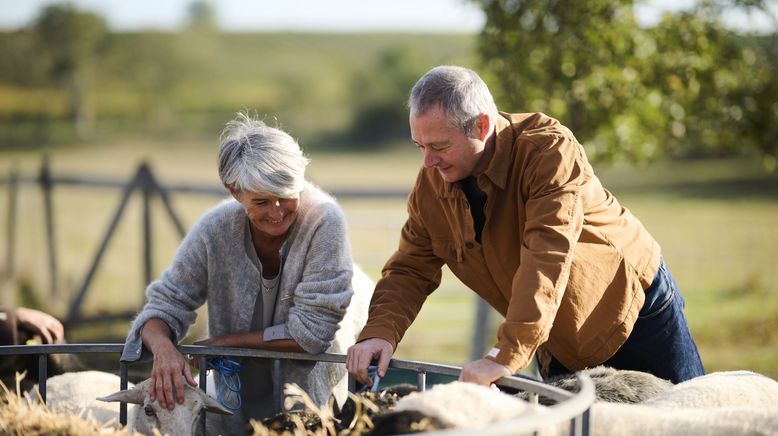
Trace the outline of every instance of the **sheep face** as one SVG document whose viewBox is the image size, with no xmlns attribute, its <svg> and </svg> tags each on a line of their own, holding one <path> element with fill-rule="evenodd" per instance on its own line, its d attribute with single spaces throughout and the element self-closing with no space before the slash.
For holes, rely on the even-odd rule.
<svg viewBox="0 0 778 436">
<path fill-rule="evenodd" d="M 102 401 L 121 401 L 138 405 L 143 407 L 135 415 L 135 421 L 129 423 L 129 429 L 146 434 L 151 434 L 152 429 L 157 429 L 162 434 L 167 434 L 173 436 L 195 434 L 199 423 L 199 419 L 203 411 L 225 414 L 233 414 L 212 398 L 208 396 L 198 389 L 185 384 L 184 404 L 177 404 L 172 411 L 161 407 L 157 401 L 150 401 L 149 394 L 150 378 L 128 390 L 119 391 L 105 397 L 97 398 Z"/>
</svg>

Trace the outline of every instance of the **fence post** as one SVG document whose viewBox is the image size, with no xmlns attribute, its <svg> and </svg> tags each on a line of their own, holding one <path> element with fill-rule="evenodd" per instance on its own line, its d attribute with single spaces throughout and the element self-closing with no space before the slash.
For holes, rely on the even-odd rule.
<svg viewBox="0 0 778 436">
<path fill-rule="evenodd" d="M 15 259 L 16 213 L 17 206 L 18 180 L 19 176 L 15 163 L 9 172 L 7 223 L 7 240 L 5 273 L 7 277 L 14 277 Z"/>
<path fill-rule="evenodd" d="M 151 172 L 149 169 L 149 180 L 155 191 L 159 196 L 169 216 L 176 228 L 182 240 L 186 234 L 186 230 L 180 218 L 173 208 L 169 193 L 167 189 L 162 187 Z"/>
<path fill-rule="evenodd" d="M 483 354 L 486 347 L 486 334 L 490 316 L 490 308 L 482 298 L 476 296 L 476 314 L 474 324 L 474 330 L 471 354 L 471 360 L 478 360 L 484 357 Z"/>
<path fill-rule="evenodd" d="M 147 163 L 143 162 L 140 166 L 138 172 L 138 178 L 139 186 L 142 192 L 142 214 L 143 262 L 143 285 L 147 284 L 151 282 L 153 273 L 152 268 L 153 262 L 152 257 L 153 253 L 152 246 L 152 235 L 151 212 L 150 202 L 153 191 L 153 185 L 151 173 Z"/>
<path fill-rule="evenodd" d="M 116 211 L 102 240 L 91 266 L 78 293 L 71 303 L 68 313 L 67 324 L 71 324 L 79 318 L 80 307 L 82 302 L 99 264 L 106 250 L 111 238 L 126 207 L 132 192 L 137 188 L 139 177 L 137 173 L 125 186 L 119 206 Z"/>
<path fill-rule="evenodd" d="M 53 185 L 49 163 L 49 154 L 44 154 L 39 177 L 39 183 L 40 183 L 44 201 L 44 214 L 47 240 L 49 273 L 50 283 L 50 297 L 57 297 L 58 293 L 58 263 L 56 245 L 56 236 L 54 224 L 53 205 L 52 190 L 53 192 Z"/>
</svg>

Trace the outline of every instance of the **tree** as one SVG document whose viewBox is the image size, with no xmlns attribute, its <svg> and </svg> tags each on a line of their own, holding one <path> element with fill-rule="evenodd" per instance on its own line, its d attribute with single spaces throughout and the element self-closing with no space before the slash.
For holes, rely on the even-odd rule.
<svg viewBox="0 0 778 436">
<path fill-rule="evenodd" d="M 95 14 L 79 11 L 69 4 L 53 4 L 44 8 L 35 22 L 33 28 L 42 62 L 46 63 L 49 76 L 69 92 L 70 108 L 70 115 L 75 125 L 77 133 L 82 137 L 88 136 L 92 130 L 95 116 L 91 99 L 91 93 L 94 77 L 94 62 L 107 38 L 107 27 L 105 21 Z"/>
<path fill-rule="evenodd" d="M 208 32 L 216 30 L 218 28 L 217 21 L 217 14 L 215 9 L 211 3 L 205 0 L 196 0 L 188 5 L 188 16 L 189 20 L 188 25 L 189 30 L 204 32 Z"/>
<path fill-rule="evenodd" d="M 755 37 L 737 34 L 721 25 L 722 12 L 732 7 L 765 8 L 767 0 L 705 0 L 691 11 L 665 15 L 657 27 L 645 29 L 637 25 L 630 0 L 552 0 L 486 0 L 481 3 L 488 19 L 481 34 L 479 51 L 485 66 L 497 84 L 495 92 L 499 105 L 517 111 L 547 111 L 568 125 L 596 159 L 624 157 L 635 162 L 667 154 L 731 153 L 757 149 L 766 156 L 776 155 L 776 110 L 767 93 L 776 88 L 775 61 L 755 41 Z"/>
<path fill-rule="evenodd" d="M 408 121 L 407 99 L 409 91 L 422 72 L 413 50 L 406 48 L 386 49 L 378 54 L 375 66 L 357 74 L 352 81 L 352 90 L 354 105 L 354 115 L 350 133 L 351 138 L 354 144 L 375 146 L 410 137 L 407 131 Z"/>
</svg>

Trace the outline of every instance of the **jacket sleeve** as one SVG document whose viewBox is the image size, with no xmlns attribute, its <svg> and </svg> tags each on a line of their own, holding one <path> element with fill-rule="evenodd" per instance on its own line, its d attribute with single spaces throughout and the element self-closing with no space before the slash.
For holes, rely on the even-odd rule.
<svg viewBox="0 0 778 436">
<path fill-rule="evenodd" d="M 514 371 L 527 366 L 535 350 L 547 339 L 567 285 L 575 243 L 580 235 L 583 224 L 583 208 L 581 203 L 580 192 L 584 175 L 583 154 L 580 145 L 568 131 L 548 137 L 541 143 L 532 144 L 525 171 L 521 178 L 522 187 L 521 191 L 525 199 L 526 222 L 521 245 L 521 263 L 513 278 L 512 291 L 505 322 L 498 328 L 498 342 L 487 358 L 492 359 Z"/>
<path fill-rule="evenodd" d="M 305 256 L 303 274 L 293 293 L 293 304 L 289 311 L 286 323 L 265 329 L 265 340 L 288 336 L 295 340 L 306 352 L 314 354 L 322 353 L 328 349 L 346 312 L 354 292 L 352 288 L 353 264 L 347 237 L 347 229 L 344 217 L 340 208 L 329 202 L 330 206 L 324 207 L 322 218 L 313 223 L 310 232 L 310 244 Z"/>
<path fill-rule="evenodd" d="M 395 351 L 399 342 L 418 314 L 427 297 L 439 286 L 441 279 L 441 269 L 444 262 L 433 253 L 430 237 L 423 224 L 415 190 L 410 193 L 408 201 L 408 218 L 401 232 L 399 247 L 386 263 L 382 271 L 382 277 L 377 283 L 370 305 L 368 320 L 359 337 L 358 341 L 374 338 L 380 338 L 389 342 Z"/>
</svg>

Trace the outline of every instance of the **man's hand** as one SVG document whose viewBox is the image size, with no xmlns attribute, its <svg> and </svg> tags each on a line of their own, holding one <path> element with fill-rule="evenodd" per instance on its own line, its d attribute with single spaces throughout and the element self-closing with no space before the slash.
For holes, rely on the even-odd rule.
<svg viewBox="0 0 778 436">
<path fill-rule="evenodd" d="M 21 307 L 15 309 L 18 324 L 26 329 L 31 331 L 36 334 L 40 335 L 42 340 L 46 344 L 52 344 L 61 342 L 64 337 L 64 328 L 61 322 L 49 314 L 37 310 Z"/>
<path fill-rule="evenodd" d="M 372 338 L 360 342 L 350 347 L 347 353 L 347 371 L 358 381 L 367 386 L 372 386 L 372 381 L 368 375 L 368 367 L 374 359 L 378 359 L 377 370 L 379 377 L 384 377 L 388 369 L 389 362 L 393 353 L 393 348 L 389 342 L 383 339 L 377 338 Z"/>
<path fill-rule="evenodd" d="M 461 381 L 469 382 L 485 386 L 489 386 L 497 380 L 503 377 L 512 375 L 509 369 L 503 365 L 488 359 L 481 359 L 469 363 L 463 366 L 459 379 Z"/>
</svg>

